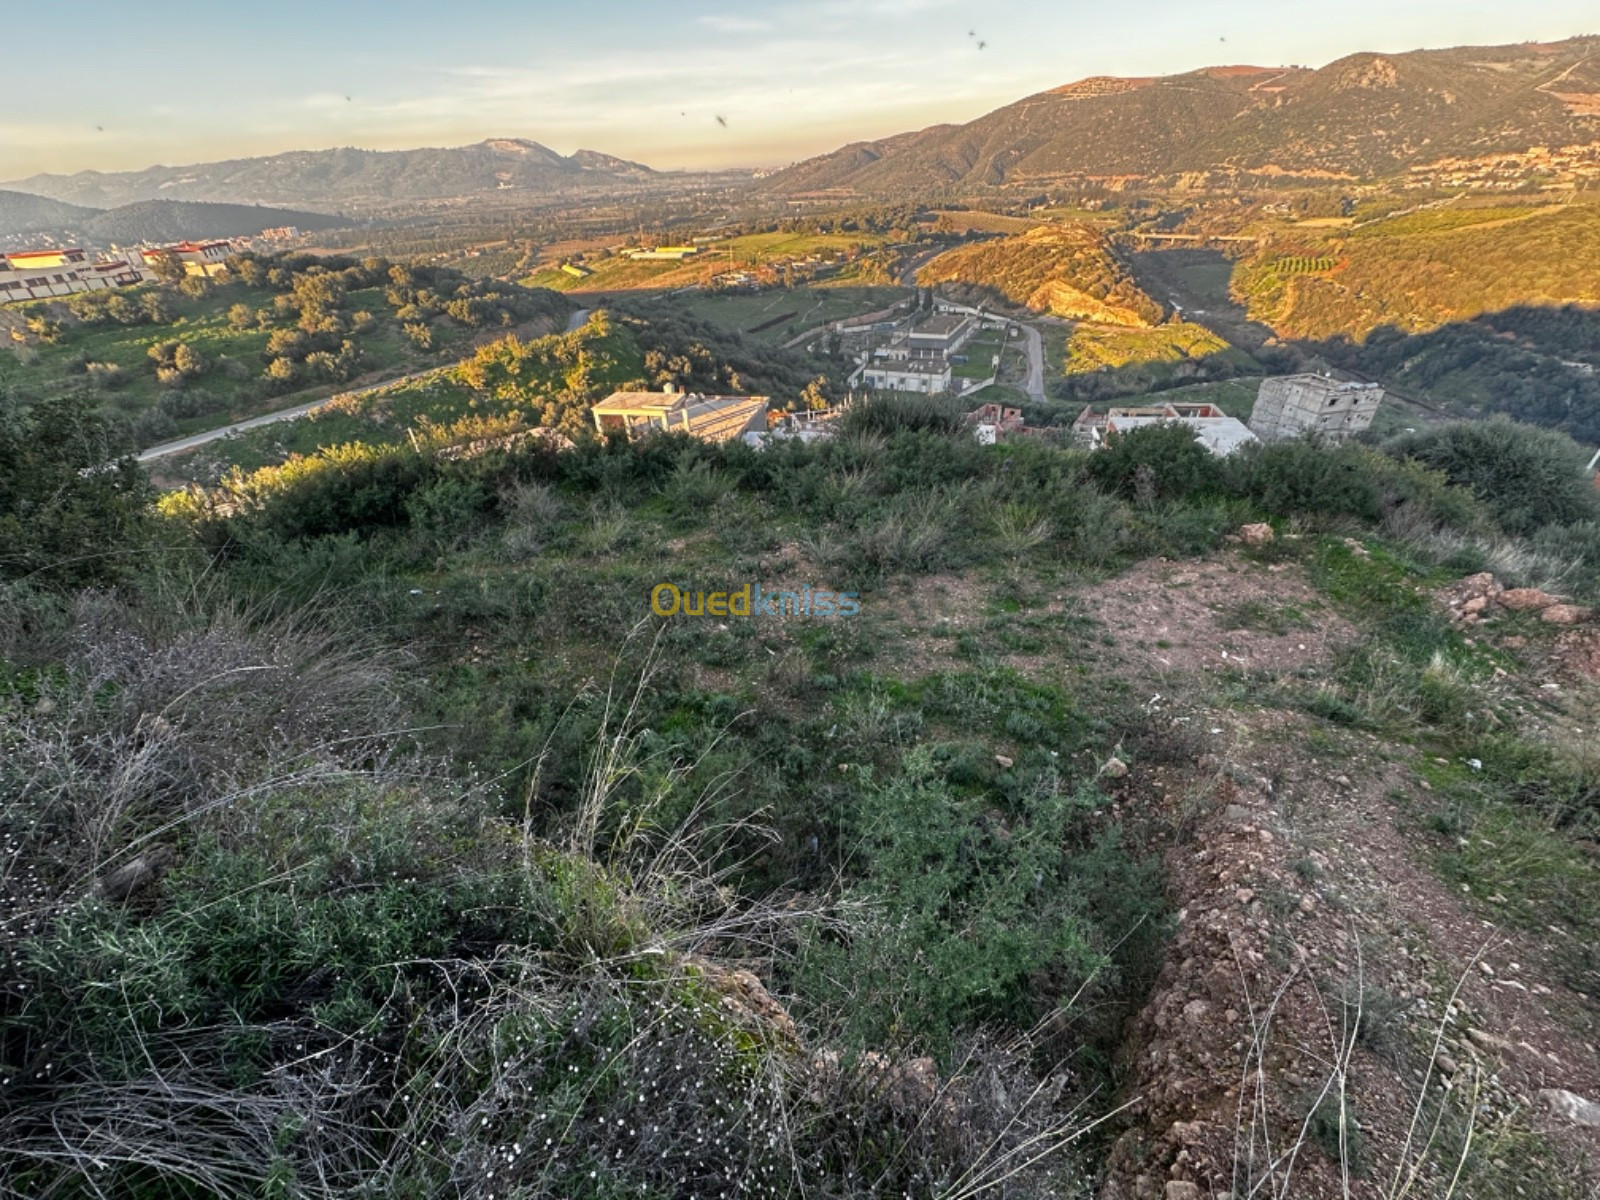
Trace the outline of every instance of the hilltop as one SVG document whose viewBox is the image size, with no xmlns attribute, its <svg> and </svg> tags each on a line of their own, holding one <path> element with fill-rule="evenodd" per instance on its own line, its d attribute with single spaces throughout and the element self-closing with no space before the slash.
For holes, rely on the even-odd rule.
<svg viewBox="0 0 1600 1200">
<path fill-rule="evenodd" d="M 98 215 L 98 210 L 66 203 L 27 193 L 5 190 L 0 192 L 0 237 L 18 236 L 43 232 L 52 232 L 76 226 Z"/>
<path fill-rule="evenodd" d="M 308 232 L 340 227 L 349 223 L 347 219 L 323 213 L 250 205 L 189 202 L 166 199 L 136 202 L 105 211 L 20 192 L 0 191 L 0 237 L 21 237 L 32 234 L 49 234 L 87 241 L 100 245 L 124 245 L 147 241 L 174 241 L 186 238 L 225 238 L 254 236 L 269 228 L 292 225 Z"/>
<path fill-rule="evenodd" d="M 1329 181 L 1381 177 L 1452 161 L 1597 142 L 1600 131 L 1600 38 L 1586 37 L 1555 43 L 1349 55 L 1319 69 L 1219 66 L 1158 78 L 1091 78 L 1029 97 L 964 125 L 944 125 L 879 141 L 853 144 L 773 175 L 766 187 L 785 195 L 833 188 L 876 194 L 914 192 L 936 187 L 1034 186 L 1066 178 L 1127 179 L 1218 173 L 1229 179 Z"/>
<path fill-rule="evenodd" d="M 69 175 L 39 174 L 7 186 L 75 204 L 110 207 L 156 198 L 250 204 L 286 204 L 321 209 L 352 203 L 445 198 L 515 189 L 554 192 L 569 188 L 639 182 L 655 175 L 647 166 L 587 150 L 565 157 L 535 141 L 497 137 L 467 147 L 380 151 L 351 148 L 305 151 L 175 167 L 157 165 L 140 171 L 116 172 L 84 171 Z"/>
</svg>

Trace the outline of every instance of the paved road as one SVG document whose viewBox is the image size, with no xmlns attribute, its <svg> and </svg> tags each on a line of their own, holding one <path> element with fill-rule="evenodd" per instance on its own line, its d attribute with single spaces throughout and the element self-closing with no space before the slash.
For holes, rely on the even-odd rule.
<svg viewBox="0 0 1600 1200">
<path fill-rule="evenodd" d="M 1046 399 L 1044 384 L 1044 360 L 1041 334 L 1033 325 L 1021 325 L 1026 338 L 1030 364 L 1029 376 L 1025 388 L 1031 400 L 1042 404 Z"/>
<path fill-rule="evenodd" d="M 146 462 L 188 451 L 230 435 L 303 416 L 337 399 L 364 395 L 431 374 L 442 368 L 434 367 L 371 385 L 339 393 L 333 397 L 321 399 L 251 418 L 148 448 L 136 456 L 137 461 Z M 567 326 L 568 332 L 581 328 L 587 321 L 593 310 L 580 308 L 570 315 Z"/>
<path fill-rule="evenodd" d="M 137 461 L 144 462 L 185 452 L 227 436 L 279 422 L 298 418 L 335 401 L 364 395 L 432 374 L 442 368 L 435 367 L 346 391 L 328 397 L 251 418 L 148 448 L 136 456 Z"/>
</svg>

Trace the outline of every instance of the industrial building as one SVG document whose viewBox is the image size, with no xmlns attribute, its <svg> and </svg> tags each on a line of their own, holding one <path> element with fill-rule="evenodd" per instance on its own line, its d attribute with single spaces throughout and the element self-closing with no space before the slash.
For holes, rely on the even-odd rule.
<svg viewBox="0 0 1600 1200">
<path fill-rule="evenodd" d="M 1384 389 L 1376 383 L 1346 382 L 1315 374 L 1299 374 L 1262 380 L 1248 426 L 1263 441 L 1287 440 L 1312 433 L 1334 442 L 1345 440 L 1370 427 L 1376 412 L 1384 397 Z"/>
</svg>

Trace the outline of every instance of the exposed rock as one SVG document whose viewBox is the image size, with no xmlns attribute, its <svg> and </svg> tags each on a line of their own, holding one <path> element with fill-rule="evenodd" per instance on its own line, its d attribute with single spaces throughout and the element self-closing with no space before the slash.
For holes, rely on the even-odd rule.
<svg viewBox="0 0 1600 1200">
<path fill-rule="evenodd" d="M 731 1016 L 743 1023 L 766 1027 L 784 1041 L 798 1044 L 799 1038 L 795 1023 L 784 1007 L 772 997 L 759 978 L 750 971 L 725 967 L 695 955 L 685 960 L 685 965 L 698 974 L 708 987 L 720 995 L 719 1006 Z"/>
<path fill-rule="evenodd" d="M 1461 606 L 1464 613 L 1471 615 L 1475 615 L 1482 612 L 1489 605 L 1489 597 L 1484 595 L 1477 595 L 1469 598 Z"/>
<path fill-rule="evenodd" d="M 1121 778 L 1127 776 L 1129 768 L 1120 758 L 1113 756 L 1100 769 L 1100 775 L 1112 778 Z"/>
<path fill-rule="evenodd" d="M 1246 545 L 1257 546 L 1268 544 L 1274 540 L 1275 534 L 1270 524 L 1262 523 L 1243 525 L 1239 531 L 1239 536 Z"/>
<path fill-rule="evenodd" d="M 1014 764 L 1014 760 L 1007 756 L 996 753 L 994 760 L 997 767 L 1003 770 L 1008 770 L 1012 768 Z"/>
<path fill-rule="evenodd" d="M 1201 1200 L 1201 1193 L 1198 1186 L 1192 1182 L 1173 1180 L 1167 1182 L 1164 1194 L 1164 1200 Z"/>
<path fill-rule="evenodd" d="M 1575 625 L 1591 622 L 1594 618 L 1594 609 L 1563 603 L 1556 603 L 1540 611 L 1540 620 L 1546 623 L 1561 625 Z"/>
<path fill-rule="evenodd" d="M 1452 1076 L 1456 1074 L 1459 1068 L 1455 1059 L 1442 1050 L 1435 1055 L 1433 1061 L 1435 1068 L 1445 1075 Z"/>
<path fill-rule="evenodd" d="M 1572 1123 L 1588 1127 L 1600 1128 L 1600 1104 L 1563 1089 L 1542 1089 L 1537 1094 L 1540 1101 L 1544 1103 L 1551 1113 Z"/>
<path fill-rule="evenodd" d="M 1496 601 L 1498 606 L 1511 611 L 1535 611 L 1547 608 L 1558 603 L 1560 599 L 1539 589 L 1531 588 L 1516 588 L 1506 590 L 1498 594 Z"/>
</svg>

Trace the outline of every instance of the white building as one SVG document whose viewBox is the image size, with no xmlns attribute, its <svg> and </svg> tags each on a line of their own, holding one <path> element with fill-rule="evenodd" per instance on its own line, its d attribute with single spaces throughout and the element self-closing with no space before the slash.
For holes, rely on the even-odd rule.
<svg viewBox="0 0 1600 1200">
<path fill-rule="evenodd" d="M 133 285 L 144 281 L 147 277 L 140 267 L 121 260 L 92 261 L 86 251 L 76 248 L 0 253 L 0 303 L 61 297 L 81 292 Z"/>
<path fill-rule="evenodd" d="M 864 368 L 862 377 L 867 386 L 876 389 L 938 394 L 949 390 L 952 376 L 951 367 L 947 359 L 931 359 L 881 360 L 870 363 Z"/>
</svg>

